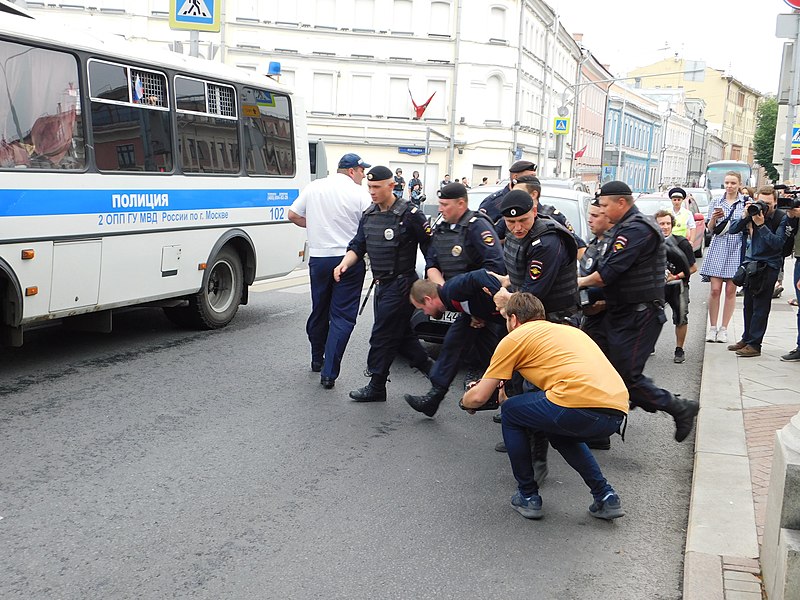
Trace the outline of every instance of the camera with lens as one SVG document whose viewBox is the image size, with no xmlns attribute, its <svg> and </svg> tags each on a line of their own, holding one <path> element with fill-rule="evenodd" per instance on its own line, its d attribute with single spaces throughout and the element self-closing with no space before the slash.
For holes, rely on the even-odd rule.
<svg viewBox="0 0 800 600">
<path fill-rule="evenodd" d="M 800 195 L 800 190 L 790 189 L 784 184 L 776 184 L 773 189 L 782 191 L 784 195 L 777 198 L 776 207 L 785 210 L 795 209 L 800 208 L 800 198 L 797 196 Z"/>
<path fill-rule="evenodd" d="M 763 201 L 759 200 L 745 206 L 748 216 L 752 217 L 759 214 L 766 215 L 769 211 L 770 207 Z"/>
</svg>

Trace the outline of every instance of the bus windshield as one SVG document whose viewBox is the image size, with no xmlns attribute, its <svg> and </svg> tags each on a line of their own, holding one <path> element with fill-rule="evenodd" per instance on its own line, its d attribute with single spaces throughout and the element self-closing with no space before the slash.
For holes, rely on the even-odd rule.
<svg viewBox="0 0 800 600">
<path fill-rule="evenodd" d="M 706 173 L 706 187 L 710 190 L 720 189 L 724 188 L 724 178 L 727 173 L 731 171 L 739 173 L 742 185 L 750 185 L 751 171 L 751 167 L 746 163 L 738 161 L 722 161 L 711 163 L 707 166 Z"/>
</svg>

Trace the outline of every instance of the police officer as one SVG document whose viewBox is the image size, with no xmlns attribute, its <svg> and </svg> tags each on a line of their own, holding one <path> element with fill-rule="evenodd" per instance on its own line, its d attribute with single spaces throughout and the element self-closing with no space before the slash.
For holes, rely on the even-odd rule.
<svg viewBox="0 0 800 600">
<path fill-rule="evenodd" d="M 410 318 L 414 308 L 409 301 L 410 287 L 417 278 L 415 267 L 418 246 L 425 253 L 430 243 L 431 231 L 424 214 L 417 208 L 394 196 L 393 189 L 395 184 L 392 172 L 384 166 L 375 166 L 367 173 L 368 189 L 374 204 L 363 213 L 356 235 L 350 243 L 346 254 L 334 271 L 336 281 L 368 252 L 377 289 L 374 301 L 374 324 L 371 335 L 367 366 L 371 379 L 369 385 L 348 394 L 356 402 L 381 402 L 386 400 L 386 382 L 391 364 L 399 352 L 410 359 L 412 366 L 428 373 L 431 361 L 410 327 Z"/>
<path fill-rule="evenodd" d="M 520 160 L 512 164 L 509 168 L 509 183 L 500 190 L 491 194 L 484 199 L 479 207 L 479 211 L 488 215 L 492 222 L 497 223 L 502 217 L 500 208 L 500 204 L 504 196 L 512 190 L 517 178 L 527 175 L 535 176 L 537 171 L 536 165 L 530 161 Z"/>
<path fill-rule="evenodd" d="M 635 205 L 631 189 L 623 181 L 611 181 L 602 186 L 599 195 L 600 207 L 614 226 L 612 234 L 612 242 L 599 269 L 587 276 L 579 278 L 580 287 L 604 287 L 607 306 L 605 321 L 609 358 L 627 385 L 632 405 L 641 407 L 650 412 L 661 410 L 673 416 L 676 426 L 675 440 L 680 442 L 686 438 L 692 429 L 699 407 L 697 402 L 678 398 L 666 390 L 657 387 L 643 372 L 646 361 L 652 352 L 666 318 L 663 308 L 666 261 L 664 236 L 656 224 L 642 214 Z"/>
<path fill-rule="evenodd" d="M 464 349 L 469 347 L 469 333 L 493 329 L 494 346 L 480 347 L 486 367 L 499 340 L 504 335 L 505 321 L 495 306 L 492 295 L 500 289 L 500 280 L 482 269 L 465 273 L 449 278 L 440 286 L 430 279 L 416 281 L 411 287 L 411 300 L 415 307 L 431 317 L 439 318 L 448 310 L 461 313 L 446 334 L 439 357 L 430 373 L 430 378 L 433 386 L 427 394 L 422 396 L 405 395 L 406 400 L 412 408 L 430 417 L 434 416 L 458 368 L 458 359 Z M 463 327 L 456 329 L 458 323 L 463 323 Z M 448 361 L 446 366 L 439 365 L 444 361 Z"/>
<path fill-rule="evenodd" d="M 573 236 L 566 228 L 551 218 L 537 215 L 538 202 L 526 191 L 516 189 L 507 193 L 501 201 L 500 210 L 508 230 L 504 246 L 504 257 L 512 290 L 532 293 L 541 301 L 546 312 L 546 317 L 550 322 L 577 324 L 579 297 L 577 283 L 577 245 Z M 537 482 L 543 482 L 547 472 L 547 438 L 540 432 L 534 432 L 532 441 L 533 461 Z M 499 309 L 504 307 L 511 293 L 504 287 L 493 297 Z M 497 451 L 506 452 L 505 444 L 501 442 L 494 447 Z"/>
<path fill-rule="evenodd" d="M 695 235 L 696 224 L 693 213 L 682 205 L 688 195 L 682 187 L 674 187 L 669 190 L 668 195 L 672 203 L 672 213 L 674 217 L 675 223 L 673 230 L 673 234 L 688 239 L 691 245 Z"/>
<path fill-rule="evenodd" d="M 610 244 L 610 238 L 608 233 L 612 226 L 607 217 L 600 208 L 599 199 L 595 199 L 590 205 L 588 211 L 588 222 L 589 228 L 594 237 L 588 243 L 586 250 L 579 262 L 578 273 L 580 277 L 585 277 L 598 270 L 601 264 Z M 580 292 L 582 313 L 581 328 L 600 348 L 608 356 L 608 347 L 605 331 L 605 314 L 606 304 L 603 289 L 599 287 L 581 288 Z"/>
</svg>

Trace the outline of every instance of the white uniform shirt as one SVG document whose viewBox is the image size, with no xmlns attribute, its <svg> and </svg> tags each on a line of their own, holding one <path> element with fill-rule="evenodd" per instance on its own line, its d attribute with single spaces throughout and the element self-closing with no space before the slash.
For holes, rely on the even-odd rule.
<svg viewBox="0 0 800 600">
<path fill-rule="evenodd" d="M 325 178 L 312 181 L 301 192 L 290 208 L 296 214 L 306 218 L 307 237 L 310 257 L 332 257 L 345 255 L 348 244 L 355 235 L 363 212 L 372 204 L 368 191 L 363 187 L 357 184 L 347 175 L 337 172 Z"/>
</svg>

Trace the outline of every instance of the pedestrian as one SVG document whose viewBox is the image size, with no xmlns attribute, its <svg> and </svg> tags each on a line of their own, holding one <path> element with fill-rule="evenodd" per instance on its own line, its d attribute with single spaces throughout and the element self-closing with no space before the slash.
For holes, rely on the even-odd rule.
<svg viewBox="0 0 800 600">
<path fill-rule="evenodd" d="M 513 163 L 509 168 L 509 183 L 501 189 L 487 196 L 481 203 L 479 207 L 480 211 L 486 213 L 493 222 L 496 223 L 503 217 L 500 210 L 500 204 L 504 196 L 511 191 L 518 178 L 527 175 L 536 176 L 537 168 L 535 164 L 529 161 L 520 160 Z"/>
<path fill-rule="evenodd" d="M 358 304 L 365 276 L 364 263 L 353 268 L 338 282 L 333 279 L 333 268 L 340 263 L 346 252 L 347 246 L 355 234 L 362 214 L 371 204 L 369 194 L 361 184 L 369 165 L 356 154 L 347 152 L 339 161 L 336 173 L 308 184 L 289 208 L 288 219 L 307 231 L 312 309 L 306 325 L 306 331 L 311 347 L 311 371 L 321 373 L 321 385 L 326 389 L 332 389 L 339 374 L 342 359 L 357 318 Z"/>
<path fill-rule="evenodd" d="M 600 268 L 589 275 L 578 279 L 580 287 L 604 287 L 607 308 L 605 320 L 609 359 L 624 380 L 633 406 L 638 406 L 649 412 L 664 411 L 672 416 L 676 425 L 675 440 L 681 443 L 692 429 L 699 407 L 697 402 L 679 398 L 668 391 L 657 387 L 643 372 L 647 360 L 653 351 L 666 318 L 663 307 L 666 263 L 666 252 L 663 234 L 654 222 L 641 213 L 635 205 L 631 189 L 622 181 L 611 181 L 601 187 L 599 195 L 600 207 L 614 226 L 611 244 Z"/>
<path fill-rule="evenodd" d="M 794 304 L 790 300 L 790 304 L 796 307 L 800 306 L 800 236 L 797 235 L 798 225 L 800 222 L 800 208 L 791 208 L 786 210 L 791 229 L 791 233 L 787 228 L 787 233 L 791 237 L 792 243 L 792 248 L 791 253 L 795 259 L 793 279 L 795 295 Z M 797 315 L 797 343 L 796 348 L 781 356 L 781 360 L 787 362 L 793 362 L 800 361 L 800 308 L 798 308 Z"/>
<path fill-rule="evenodd" d="M 488 184 L 488 177 L 483 177 L 479 186 L 484 186 Z"/>
<path fill-rule="evenodd" d="M 414 184 L 410 190 L 410 203 L 418 208 L 420 208 L 425 199 L 425 198 L 422 192 L 420 184 Z"/>
<path fill-rule="evenodd" d="M 501 384 L 517 371 L 539 389 L 505 399 L 502 388 L 499 392 L 503 436 L 518 489 L 511 500 L 512 508 L 529 520 L 543 517 L 542 504 L 529 444 L 529 431 L 543 431 L 554 447 L 581 476 L 590 489 L 593 499 L 588 511 L 593 517 L 610 520 L 625 516 L 619 496 L 603 475 L 585 440 L 619 433 L 628 411 L 628 395 L 623 381 L 597 346 L 579 329 L 549 322 L 545 319 L 545 308 L 535 296 L 527 293 L 514 293 L 508 300 L 503 310 L 509 334 L 498 344 L 484 377 L 466 392 L 460 404 L 465 409 L 474 411 L 486 403 Z"/>
<path fill-rule="evenodd" d="M 502 198 L 500 209 L 509 233 L 504 244 L 504 258 L 511 290 L 527 292 L 536 296 L 544 306 L 547 320 L 556 323 L 578 324 L 579 299 L 577 281 L 577 247 L 573 235 L 563 226 L 551 218 L 537 215 L 538 203 L 527 191 L 512 190 Z M 540 432 L 534 432 L 532 436 L 534 463 L 539 483 L 543 482 L 547 473 L 547 438 Z M 510 294 L 505 287 L 495 294 L 494 298 L 498 308 L 503 308 Z M 506 452 L 505 444 L 501 442 L 494 447 L 497 452 Z"/>
<path fill-rule="evenodd" d="M 665 301 L 672 311 L 673 323 L 675 327 L 676 347 L 674 352 L 673 363 L 680 364 L 685 363 L 685 354 L 684 347 L 688 326 L 689 298 L 689 276 L 697 271 L 697 267 L 692 245 L 687 239 L 674 233 L 675 216 L 670 211 L 661 210 L 654 215 L 657 223 L 665 238 L 667 257 L 667 266 L 665 292 Z"/>
<path fill-rule="evenodd" d="M 486 215 L 469 210 L 466 189 L 461 183 L 451 183 L 439 190 L 439 210 L 443 218 L 433 230 L 432 241 L 426 257 L 426 276 L 435 284 L 441 285 L 455 276 L 479 269 L 486 269 L 501 274 L 506 272 L 503 250 L 493 226 Z M 496 329 L 490 327 L 474 329 L 469 313 L 463 311 L 450 326 L 440 349 L 439 355 L 430 373 L 431 388 L 425 396 L 406 396 L 406 400 L 414 407 L 440 403 L 457 373 L 463 356 L 468 360 L 468 371 L 476 374 L 468 377 L 468 381 L 476 379 L 488 365 L 488 360 L 499 339 Z"/>
<path fill-rule="evenodd" d="M 454 329 L 455 323 L 449 328 L 430 376 L 432 388 L 425 396 L 404 395 L 406 400 L 412 408 L 431 417 L 435 415 L 441 402 L 446 394 L 458 368 L 458 359 L 464 350 L 471 347 L 475 337 L 481 332 L 492 330 L 495 346 L 475 345 L 478 352 L 485 353 L 485 369 L 498 342 L 505 334 L 505 321 L 496 308 L 492 295 L 500 289 L 500 283 L 496 277 L 482 269 L 460 274 L 447 280 L 442 284 L 438 284 L 429 279 L 416 281 L 411 287 L 411 301 L 414 306 L 432 318 L 441 318 L 446 310 L 460 313 L 456 322 L 463 321 L 466 326 L 462 329 Z"/>
<path fill-rule="evenodd" d="M 384 166 L 375 166 L 367 174 L 369 192 L 373 204 L 363 214 L 356 234 L 348 246 L 346 254 L 333 271 L 334 279 L 339 282 L 350 269 L 362 262 L 368 252 L 376 289 L 374 301 L 374 323 L 370 339 L 370 348 L 367 359 L 367 371 L 371 383 L 348 394 L 356 402 L 386 402 L 386 383 L 392 363 L 398 353 L 408 358 L 412 367 L 417 368 L 428 375 L 432 362 L 411 329 L 409 320 L 414 309 L 409 300 L 410 287 L 416 279 L 415 265 L 418 248 L 426 252 L 430 243 L 430 227 L 423 213 L 404 200 L 396 198 L 393 193 L 394 182 L 392 172 Z"/>
<path fill-rule="evenodd" d="M 445 174 L 444 178 L 440 183 L 440 189 L 451 182 L 451 179 L 449 174 Z"/>
<path fill-rule="evenodd" d="M 733 351 L 740 357 L 755 357 L 761 355 L 761 345 L 766 331 L 773 293 L 778 274 L 784 262 L 783 249 L 787 236 L 787 214 L 782 210 L 776 208 L 776 195 L 773 186 L 764 186 L 759 189 L 756 200 L 749 199 L 745 205 L 745 211 L 742 217 L 731 222 L 730 227 L 731 234 L 744 233 L 746 251 L 744 260 L 740 268 L 747 274 L 743 283 L 744 291 L 743 311 L 744 319 L 744 328 L 742 337 L 738 342 L 728 346 L 728 350 Z"/>
<path fill-rule="evenodd" d="M 707 342 L 728 343 L 727 329 L 735 308 L 736 286 L 731 280 L 741 262 L 742 254 L 742 237 L 740 233 L 730 233 L 729 228 L 731 220 L 741 218 L 744 208 L 745 196 L 740 192 L 741 180 L 740 174 L 734 171 L 728 171 L 724 178 L 725 195 L 710 202 L 708 211 L 707 228 L 713 235 L 700 270 L 703 281 L 710 281 L 711 285 L 708 301 L 708 310 L 710 325 L 706 338 Z M 719 322 L 720 298 L 722 294 L 723 284 L 725 289 L 721 324 Z"/>
<path fill-rule="evenodd" d="M 405 187 L 405 180 L 402 175 L 402 168 L 397 168 L 395 172 L 394 179 L 394 184 L 393 193 L 396 198 L 403 198 L 404 191 Z"/>
<path fill-rule="evenodd" d="M 680 187 L 674 187 L 668 191 L 668 195 L 672 203 L 672 213 L 674 218 L 675 224 L 673 228 L 673 234 L 688 239 L 690 243 L 694 240 L 696 225 L 693 212 L 686 208 L 683 204 L 687 197 L 686 191 Z"/>
<path fill-rule="evenodd" d="M 468 178 L 466 177 L 462 177 L 461 182 L 462 185 L 467 189 L 471 189 L 471 186 L 469 185 Z"/>
</svg>

